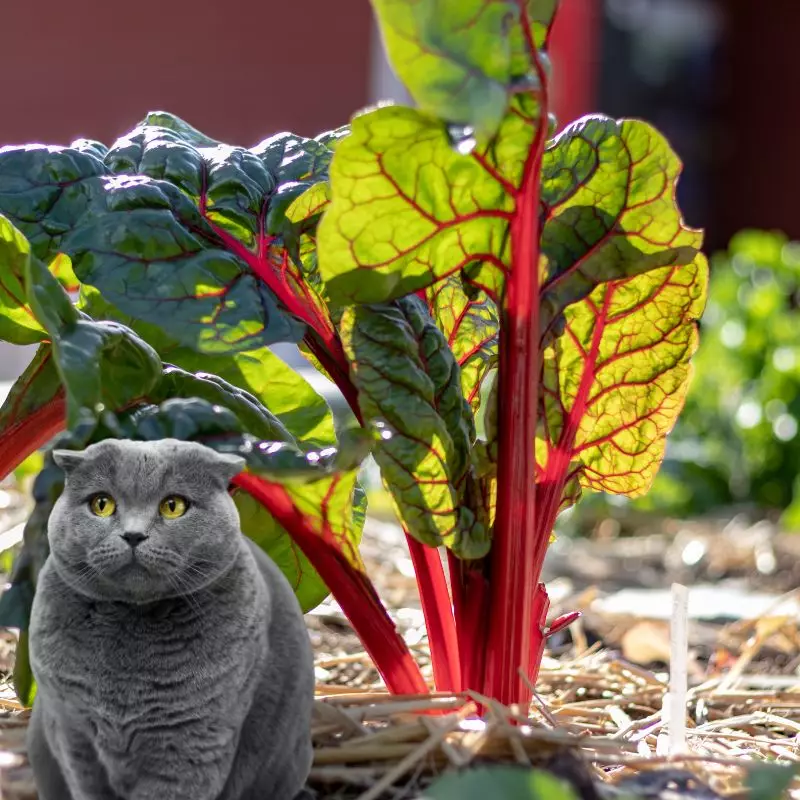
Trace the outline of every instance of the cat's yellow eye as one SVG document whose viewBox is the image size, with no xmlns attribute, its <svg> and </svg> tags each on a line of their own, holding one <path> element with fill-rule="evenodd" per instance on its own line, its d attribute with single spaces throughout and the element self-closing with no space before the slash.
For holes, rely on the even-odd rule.
<svg viewBox="0 0 800 800">
<path fill-rule="evenodd" d="M 92 513 L 99 517 L 105 518 L 111 516 L 114 512 L 116 508 L 116 504 L 113 498 L 109 495 L 101 493 L 92 497 L 89 504 Z"/>
<path fill-rule="evenodd" d="M 163 499 L 158 510 L 165 519 L 175 519 L 184 515 L 188 508 L 188 502 L 182 497 L 175 495 L 171 495 Z"/>
</svg>

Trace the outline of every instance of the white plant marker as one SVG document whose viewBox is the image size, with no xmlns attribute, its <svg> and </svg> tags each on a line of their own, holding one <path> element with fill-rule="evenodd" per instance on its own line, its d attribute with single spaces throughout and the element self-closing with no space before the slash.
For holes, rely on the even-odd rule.
<svg viewBox="0 0 800 800">
<path fill-rule="evenodd" d="M 668 747 L 669 755 L 673 756 L 687 753 L 686 734 L 686 712 L 688 681 L 688 587 L 675 583 L 671 586 L 672 594 L 672 615 L 670 633 L 670 670 L 668 707 L 669 707 Z"/>
</svg>

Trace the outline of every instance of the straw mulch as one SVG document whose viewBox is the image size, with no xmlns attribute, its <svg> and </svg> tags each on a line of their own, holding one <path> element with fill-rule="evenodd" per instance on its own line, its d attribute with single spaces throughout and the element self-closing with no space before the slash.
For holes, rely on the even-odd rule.
<svg viewBox="0 0 800 800">
<path fill-rule="evenodd" d="M 489 763 L 541 766 L 555 771 L 576 784 L 582 799 L 614 797 L 619 789 L 637 790 L 642 798 L 745 798 L 743 767 L 752 762 L 800 762 L 800 677 L 751 675 L 742 668 L 751 655 L 745 647 L 740 658 L 741 666 L 692 688 L 689 693 L 687 754 L 677 759 L 665 756 L 662 709 L 666 678 L 595 647 L 575 658 L 545 659 L 534 702 L 527 714 L 473 693 L 401 697 L 387 695 L 365 653 L 318 658 L 318 669 L 342 681 L 318 684 L 313 729 L 316 756 L 309 783 L 319 797 L 339 800 L 418 799 L 432 780 L 445 771 Z M 0 786 L 4 800 L 31 800 L 36 797 L 24 752 L 26 717 L 7 688 L 0 700 Z M 800 799 L 800 783 L 797 779 L 789 796 Z M 347 685 L 355 674 L 362 676 L 359 687 Z"/>
<path fill-rule="evenodd" d="M 375 669 L 337 605 L 329 600 L 306 617 L 316 656 L 318 686 L 313 728 L 316 755 L 309 784 L 318 797 L 334 800 L 417 799 L 441 773 L 489 763 L 543 766 L 572 781 L 581 800 L 613 798 L 625 790 L 644 800 L 712 800 L 720 797 L 744 799 L 744 766 L 759 762 L 800 762 L 800 634 L 798 617 L 770 611 L 759 618 L 712 626 L 693 623 L 690 632 L 687 752 L 679 758 L 668 759 L 662 708 L 667 687 L 666 668 L 661 665 L 668 622 L 629 615 L 597 614 L 590 599 L 597 594 L 582 575 L 574 574 L 572 591 L 554 603 L 553 614 L 579 607 L 586 612 L 583 623 L 573 626 L 570 638 L 562 637 L 545 659 L 531 709 L 507 708 L 477 694 L 394 697 L 387 694 Z M 372 525 L 362 549 L 370 573 L 400 631 L 430 681 L 431 671 L 425 632 L 407 551 L 391 526 Z M 27 719 L 8 683 L 0 684 L 0 799 L 33 800 L 36 795 L 23 744 Z M 10 674 L 14 637 L 0 634 L 0 673 Z M 681 543 L 670 535 L 659 545 L 647 544 L 656 565 L 668 563 L 662 548 Z M 620 565 L 632 561 L 628 543 L 610 573 L 626 575 Z M 597 548 L 606 562 L 615 562 L 613 545 Z M 800 800 L 800 779 L 790 789 L 792 800 Z M 572 558 L 572 565 L 591 564 L 591 558 Z M 0 510 L 0 530 L 19 520 L 4 520 Z M 635 560 L 640 570 L 646 559 L 638 551 Z"/>
</svg>

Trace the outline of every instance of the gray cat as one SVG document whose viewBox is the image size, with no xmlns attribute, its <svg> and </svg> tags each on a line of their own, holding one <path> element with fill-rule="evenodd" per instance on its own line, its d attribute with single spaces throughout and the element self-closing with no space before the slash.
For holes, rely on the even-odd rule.
<svg viewBox="0 0 800 800">
<path fill-rule="evenodd" d="M 66 474 L 66 487 L 51 513 L 48 532 L 51 553 L 39 576 L 30 629 L 30 657 L 38 688 L 29 730 L 29 754 L 41 800 L 289 800 L 301 791 L 311 765 L 310 725 L 313 694 L 313 665 L 310 644 L 299 605 L 286 579 L 270 559 L 241 534 L 237 510 L 226 489 L 231 478 L 243 468 L 243 459 L 219 454 L 199 444 L 167 439 L 155 442 L 106 440 L 80 452 L 56 451 L 53 457 Z"/>
</svg>

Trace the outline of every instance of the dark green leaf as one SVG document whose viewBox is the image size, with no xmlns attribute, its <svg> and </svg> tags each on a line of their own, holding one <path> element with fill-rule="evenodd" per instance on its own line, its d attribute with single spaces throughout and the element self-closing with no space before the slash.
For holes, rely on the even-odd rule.
<svg viewBox="0 0 800 800">
<path fill-rule="evenodd" d="M 485 554 L 489 544 L 486 529 L 463 502 L 462 491 L 469 467 L 469 453 L 474 434 L 470 409 L 461 392 L 459 369 L 441 333 L 432 322 L 420 300 L 407 298 L 390 305 L 349 307 L 344 311 L 340 330 L 346 353 L 351 364 L 351 377 L 358 391 L 360 407 L 365 420 L 373 424 L 377 432 L 375 456 L 390 489 L 400 518 L 411 533 L 422 541 L 433 546 L 444 544 L 465 557 L 478 557 Z"/>
<path fill-rule="evenodd" d="M 74 148 L 6 148 L 0 155 L 0 210 L 19 220 L 22 232 L 32 241 L 34 254 L 47 262 L 61 250 L 71 257 L 79 280 L 98 286 L 109 302 L 140 319 L 162 327 L 180 343 L 207 353 L 252 350 L 277 341 L 297 341 L 304 333 L 303 322 L 322 335 L 333 335 L 333 325 L 313 286 L 304 280 L 303 257 L 310 264 L 314 259 L 310 252 L 300 256 L 301 239 L 312 247 L 316 220 L 289 220 L 284 211 L 306 189 L 325 179 L 333 145 L 343 132 L 337 131 L 314 140 L 283 134 L 251 150 L 219 144 L 173 116 L 158 111 L 107 150 L 93 143 L 78 142 Z"/>
<path fill-rule="evenodd" d="M 750 793 L 749 800 L 783 800 L 786 796 L 786 792 L 792 783 L 800 774 L 800 767 L 796 764 L 782 764 L 754 763 L 747 768 L 746 786 Z"/>
<path fill-rule="evenodd" d="M 53 354 L 66 394 L 68 423 L 74 425 L 83 409 L 94 410 L 99 404 L 119 410 L 135 399 L 145 397 L 161 377 L 162 363 L 156 352 L 128 328 L 113 322 L 95 322 L 73 307 L 66 292 L 42 263 L 35 259 L 28 264 L 26 279 L 29 301 L 36 316 L 45 327 L 51 340 Z"/>
<path fill-rule="evenodd" d="M 79 308 L 97 319 L 111 319 L 128 326 L 155 348 L 163 360 L 194 374 L 196 379 L 202 374 L 204 391 L 197 389 L 198 396 L 231 407 L 228 400 L 214 399 L 208 392 L 212 390 L 206 384 L 216 376 L 244 395 L 250 394 L 259 406 L 259 415 L 274 415 L 291 436 L 275 428 L 271 434 L 246 416 L 244 409 L 232 408 L 242 419 L 247 430 L 264 439 L 287 440 L 292 437 L 307 446 L 322 447 L 334 444 L 336 440 L 333 417 L 326 401 L 303 377 L 267 348 L 247 352 L 222 355 L 201 354 L 190 348 L 182 347 L 158 328 L 121 312 L 108 303 L 94 287 L 82 286 Z M 179 380 L 176 375 L 170 380 Z M 169 395 L 162 393 L 163 399 Z"/>
<path fill-rule="evenodd" d="M 100 178 L 108 172 L 94 151 L 41 145 L 29 145 L 21 147 L 0 147 L 0 211 L 28 238 L 34 255 L 48 264 L 63 249 L 62 242 L 79 222 L 92 199 L 104 187 Z"/>
<path fill-rule="evenodd" d="M 485 800 L 490 797 L 500 800 L 577 800 L 577 795 L 570 786 L 548 773 L 538 770 L 532 770 L 516 767 L 484 767 L 446 775 L 438 780 L 425 791 L 423 800 Z"/>
<path fill-rule="evenodd" d="M 188 123 L 171 113 L 162 111 L 148 112 L 141 125 L 143 126 L 164 128 L 174 132 L 182 140 L 196 147 L 216 147 L 220 142 L 209 137 L 196 129 Z"/>
<path fill-rule="evenodd" d="M 543 158 L 541 198 L 545 220 L 542 233 L 542 249 L 548 259 L 543 276 L 541 317 L 544 326 L 550 325 L 568 305 L 586 297 L 602 282 L 630 277 L 661 267 L 690 264 L 702 243 L 702 232 L 685 227 L 675 202 L 675 189 L 681 165 L 665 139 L 651 126 L 637 120 L 618 121 L 598 116 L 583 119 L 564 130 L 546 151 Z"/>
<path fill-rule="evenodd" d="M 36 683 L 31 670 L 29 651 L 28 633 L 26 629 L 20 633 L 15 652 L 15 659 L 13 675 L 13 682 L 15 691 L 20 703 L 27 708 L 32 707 L 36 693 Z"/>
</svg>

